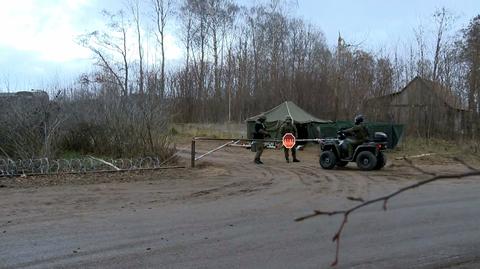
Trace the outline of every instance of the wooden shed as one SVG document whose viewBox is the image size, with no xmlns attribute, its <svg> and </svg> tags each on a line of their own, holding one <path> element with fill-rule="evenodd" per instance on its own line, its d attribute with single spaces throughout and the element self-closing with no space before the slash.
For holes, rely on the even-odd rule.
<svg viewBox="0 0 480 269">
<path fill-rule="evenodd" d="M 365 113 L 370 121 L 379 121 L 392 122 L 405 125 L 405 130 L 407 134 L 428 137 L 451 137 L 457 134 L 463 134 L 466 129 L 466 121 L 469 111 L 462 104 L 461 100 L 448 89 L 438 83 L 428 80 L 422 78 L 417 76 L 411 81 L 401 90 L 391 94 L 370 99 L 365 102 L 364 107 Z"/>
</svg>

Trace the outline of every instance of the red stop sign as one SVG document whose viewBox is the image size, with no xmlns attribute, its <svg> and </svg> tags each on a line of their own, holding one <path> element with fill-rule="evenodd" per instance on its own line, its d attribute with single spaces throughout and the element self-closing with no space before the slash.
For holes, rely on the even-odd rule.
<svg viewBox="0 0 480 269">
<path fill-rule="evenodd" d="M 282 143 L 285 148 L 290 149 L 294 147 L 296 141 L 295 136 L 291 133 L 287 133 L 283 136 L 282 141 Z"/>
</svg>

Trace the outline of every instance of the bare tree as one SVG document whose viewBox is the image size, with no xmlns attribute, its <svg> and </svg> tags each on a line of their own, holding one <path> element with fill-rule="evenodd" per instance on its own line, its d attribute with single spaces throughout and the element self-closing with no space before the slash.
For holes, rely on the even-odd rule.
<svg viewBox="0 0 480 269">
<path fill-rule="evenodd" d="M 470 21 L 470 23 L 466 28 L 462 29 L 463 37 L 460 43 L 462 50 L 462 60 L 467 66 L 467 74 L 466 78 L 468 87 L 468 106 L 471 112 L 469 121 L 471 125 L 470 133 L 472 138 L 476 138 L 478 129 L 480 125 L 479 121 L 480 115 L 480 42 L 480 14 Z"/>
<path fill-rule="evenodd" d="M 182 22 L 182 34 L 183 32 L 182 40 L 184 44 L 185 48 L 185 65 L 179 76 L 180 83 L 177 83 L 179 90 L 179 94 L 181 102 L 178 108 L 183 116 L 179 120 L 189 122 L 193 121 L 193 115 L 195 107 L 194 100 L 195 95 L 193 87 L 193 81 L 191 78 L 191 61 L 192 49 L 193 37 L 195 30 L 193 24 L 193 13 L 191 9 L 187 8 L 185 2 L 180 9 L 179 17 Z"/>
<path fill-rule="evenodd" d="M 129 88 L 129 78 L 128 45 L 127 35 L 128 23 L 122 10 L 121 10 L 114 14 L 104 10 L 102 14 L 109 19 L 108 25 L 108 31 L 104 32 L 97 30 L 79 37 L 79 43 L 93 52 L 97 60 L 97 64 L 108 72 L 114 79 L 113 83 L 120 87 L 122 93 L 125 97 L 130 93 Z M 115 59 L 116 54 L 120 56 L 122 62 L 118 63 Z M 111 53 L 115 54 L 112 56 L 109 54 Z"/>
<path fill-rule="evenodd" d="M 144 75 L 145 77 L 144 66 L 144 56 L 142 40 L 142 32 L 140 24 L 140 7 L 139 0 L 133 0 L 130 4 L 131 11 L 133 19 L 135 24 L 137 39 L 138 58 L 139 62 L 139 70 L 138 85 L 138 89 L 140 94 L 144 94 L 144 86 L 145 80 Z"/>
<path fill-rule="evenodd" d="M 433 65 L 433 71 L 432 80 L 437 82 L 440 62 L 441 60 L 441 55 L 443 48 L 444 44 L 444 39 L 446 31 L 448 31 L 450 26 L 452 22 L 452 17 L 448 11 L 443 7 L 440 9 L 436 10 L 433 16 L 437 25 L 436 39 L 435 50 Z"/>
<path fill-rule="evenodd" d="M 418 49 L 416 61 L 416 74 L 424 78 L 430 79 L 429 69 L 430 70 L 429 66 L 430 64 L 427 57 L 427 45 L 425 39 L 425 30 L 423 25 L 418 25 L 418 29 L 414 30 L 417 48 Z"/>
<path fill-rule="evenodd" d="M 213 56 L 214 86 L 213 85 L 214 98 L 216 101 L 214 105 L 217 109 L 213 112 L 217 115 L 222 114 L 222 106 L 221 75 L 223 66 L 219 66 L 220 61 L 219 57 L 223 55 L 224 41 L 228 30 L 233 24 L 238 8 L 239 7 L 229 0 L 208 0 L 208 15 L 211 38 Z M 225 120 L 225 118 L 220 118 L 216 117 L 214 121 Z"/>
<path fill-rule="evenodd" d="M 165 72 L 165 29 L 169 16 L 173 14 L 173 0 L 151 0 L 153 4 L 154 20 L 156 28 L 156 35 L 157 41 L 160 45 L 161 55 L 160 82 L 160 94 L 163 98 L 165 91 L 165 81 L 166 77 Z M 189 57 L 189 55 L 186 56 Z"/>
</svg>

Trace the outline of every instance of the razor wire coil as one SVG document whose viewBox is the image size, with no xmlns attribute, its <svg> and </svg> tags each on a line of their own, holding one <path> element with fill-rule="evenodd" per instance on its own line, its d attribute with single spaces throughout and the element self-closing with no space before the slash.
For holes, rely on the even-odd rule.
<svg viewBox="0 0 480 269">
<path fill-rule="evenodd" d="M 8 176 L 29 175 L 60 174 L 63 173 L 78 173 L 123 170 L 129 170 L 152 169 L 159 168 L 163 163 L 159 157 L 125 158 L 102 160 L 85 157 L 86 158 L 62 159 L 54 159 L 52 160 L 47 158 L 29 159 L 20 159 L 16 160 L 10 159 L 0 159 L 0 177 Z"/>
</svg>

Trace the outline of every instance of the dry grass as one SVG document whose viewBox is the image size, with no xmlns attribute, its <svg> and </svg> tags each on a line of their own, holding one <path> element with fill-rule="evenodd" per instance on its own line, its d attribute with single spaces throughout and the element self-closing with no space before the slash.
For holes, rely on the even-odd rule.
<svg viewBox="0 0 480 269">
<path fill-rule="evenodd" d="M 173 124 L 170 128 L 170 132 L 173 136 L 176 143 L 184 143 L 188 141 L 193 137 L 199 137 L 222 138 L 241 138 L 246 137 L 246 124 L 196 124 L 190 123 L 188 124 Z"/>
<path fill-rule="evenodd" d="M 480 159 L 479 155 L 480 149 L 480 145 L 478 141 L 467 140 L 459 141 L 436 139 L 430 139 L 410 137 L 406 137 L 402 143 L 397 146 L 394 150 L 390 151 L 391 158 L 399 158 L 405 156 L 410 157 L 414 157 L 415 161 L 432 164 L 441 163 L 448 163 L 455 162 L 452 158 L 458 158 L 464 160 L 473 164 L 480 165 Z M 429 154 L 427 156 L 418 157 L 424 154 Z"/>
</svg>

